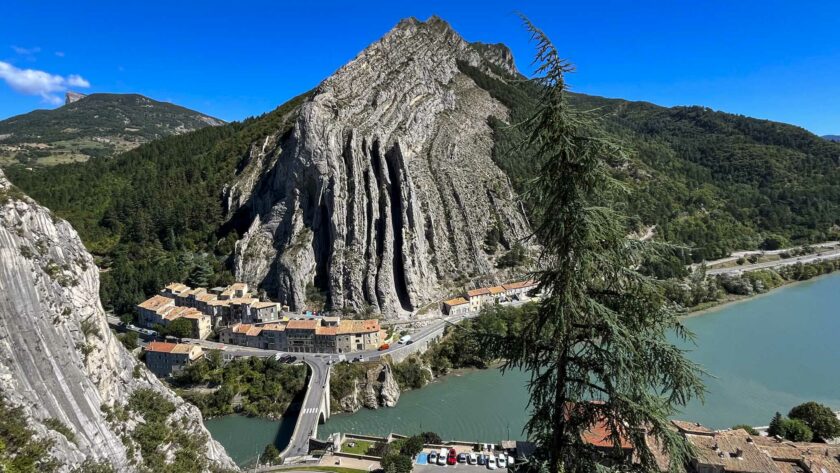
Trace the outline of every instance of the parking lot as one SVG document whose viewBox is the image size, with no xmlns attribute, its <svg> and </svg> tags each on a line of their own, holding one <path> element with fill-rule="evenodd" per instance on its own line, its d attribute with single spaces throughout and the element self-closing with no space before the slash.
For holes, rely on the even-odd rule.
<svg viewBox="0 0 840 473">
<path fill-rule="evenodd" d="M 422 473 L 431 473 L 435 471 L 439 471 L 443 468 L 469 470 L 481 469 L 482 470 L 489 470 L 488 466 L 477 462 L 479 455 L 489 456 L 490 451 L 479 452 L 466 446 L 456 446 L 451 447 L 456 451 L 456 458 L 458 454 L 472 454 L 476 456 L 476 464 L 471 464 L 468 462 L 457 462 L 453 465 L 446 464 L 442 465 L 436 462 L 432 464 L 428 461 L 430 453 L 435 453 L 439 455 L 441 449 L 434 449 L 426 448 L 416 457 L 414 471 Z M 505 471 L 506 467 L 502 468 L 496 467 L 495 471 Z M 500 452 L 497 451 L 493 453 L 496 458 Z"/>
</svg>

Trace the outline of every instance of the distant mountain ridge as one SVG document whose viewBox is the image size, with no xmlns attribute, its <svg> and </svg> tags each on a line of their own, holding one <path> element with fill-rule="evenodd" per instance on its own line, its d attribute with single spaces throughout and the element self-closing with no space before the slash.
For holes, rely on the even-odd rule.
<svg viewBox="0 0 840 473">
<path fill-rule="evenodd" d="M 821 137 L 825 139 L 827 139 L 825 140 L 836 142 L 840 142 L 840 135 L 825 135 Z"/>
<path fill-rule="evenodd" d="M 92 157 L 109 157 L 134 148 L 144 143 L 166 136 L 181 134 L 205 127 L 223 125 L 223 121 L 171 103 L 157 101 L 138 94 L 114 94 L 100 93 L 85 95 L 68 91 L 65 105 L 53 110 L 38 110 L 0 121 L 0 166 L 18 162 L 25 164 L 55 164 L 63 162 L 84 161 Z"/>
</svg>

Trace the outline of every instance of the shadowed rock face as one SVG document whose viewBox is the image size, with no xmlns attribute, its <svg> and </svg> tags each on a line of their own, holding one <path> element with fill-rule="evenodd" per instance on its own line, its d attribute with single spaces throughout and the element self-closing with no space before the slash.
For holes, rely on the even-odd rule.
<svg viewBox="0 0 840 473">
<path fill-rule="evenodd" d="M 141 419 L 132 418 L 124 422 L 107 422 L 101 406 L 124 405 L 132 392 L 143 387 L 153 389 L 175 404 L 177 410 L 169 419 L 183 421 L 185 431 L 206 436 L 207 458 L 219 467 L 236 468 L 222 447 L 210 439 L 197 408 L 185 403 L 143 367 L 135 368 L 139 363 L 115 338 L 109 329 L 98 297 L 99 283 L 98 270 L 72 227 L 12 188 L 0 170 L 0 390 L 7 403 L 22 407 L 33 430 L 56 441 L 51 453 L 68 470 L 88 459 L 109 461 L 119 471 L 134 471 L 119 435 L 131 431 Z M 55 418 L 70 428 L 75 438 L 73 442 L 44 426 L 44 420 Z"/>
<path fill-rule="evenodd" d="M 236 248 L 236 277 L 258 285 L 293 307 L 303 306 L 307 284 L 327 293 L 330 307 L 360 309 L 368 304 L 390 316 L 408 313 L 446 294 L 453 279 L 493 271 L 493 266 L 481 246 L 488 229 L 499 220 L 506 242 L 526 237 L 529 227 L 505 175 L 491 160 L 493 139 L 488 117 L 507 118 L 507 110 L 459 70 L 460 60 L 491 73 L 500 70 L 517 75 L 510 53 L 504 46 L 467 43 L 444 22 L 434 17 L 426 22 L 407 19 L 326 80 L 301 107 L 292 134 L 252 151 L 252 161 L 265 167 L 257 184 L 251 179 L 241 186 L 239 199 L 250 210 L 251 226 Z"/>
</svg>

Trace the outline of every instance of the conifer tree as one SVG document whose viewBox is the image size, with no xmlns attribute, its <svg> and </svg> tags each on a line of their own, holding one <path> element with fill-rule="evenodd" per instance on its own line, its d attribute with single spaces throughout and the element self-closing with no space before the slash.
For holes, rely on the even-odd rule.
<svg viewBox="0 0 840 473">
<path fill-rule="evenodd" d="M 665 298 L 660 283 L 637 272 L 636 268 L 674 249 L 628 238 L 626 219 L 612 207 L 623 187 L 610 176 L 610 169 L 624 163 L 623 150 L 599 136 L 588 116 L 573 112 L 567 104 L 565 74 L 571 70 L 542 31 L 522 17 L 537 46 L 536 72 L 543 94 L 537 113 L 523 125 L 530 131 L 527 146 L 540 170 L 529 184 L 529 198 L 536 210 L 535 236 L 543 248 L 536 277 L 544 294 L 535 318 L 520 331 L 501 338 L 488 332 L 481 335 L 488 351 L 507 360 L 504 369 L 523 369 L 530 373 L 530 419 L 526 426 L 527 434 L 541 446 L 532 466 L 554 473 L 605 471 L 604 463 L 612 464 L 613 471 L 657 471 L 655 459 L 645 439 L 648 434 L 671 457 L 671 471 L 683 471 L 689 449 L 683 437 L 669 428 L 669 417 L 692 398 L 703 395 L 700 368 L 685 357 L 684 352 L 669 340 L 669 335 L 692 339 Z M 581 438 L 597 421 L 607 424 L 612 452 L 598 451 Z M 621 439 L 628 439 L 635 448 L 635 464 L 621 452 Z"/>
</svg>

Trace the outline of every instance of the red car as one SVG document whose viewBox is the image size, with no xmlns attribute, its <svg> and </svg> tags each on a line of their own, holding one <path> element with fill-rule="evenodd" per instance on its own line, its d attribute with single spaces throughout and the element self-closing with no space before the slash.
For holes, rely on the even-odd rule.
<svg viewBox="0 0 840 473">
<path fill-rule="evenodd" d="M 450 465 L 455 465 L 457 461 L 456 460 L 456 453 L 455 449 L 450 449 L 447 456 L 447 464 Z"/>
</svg>

